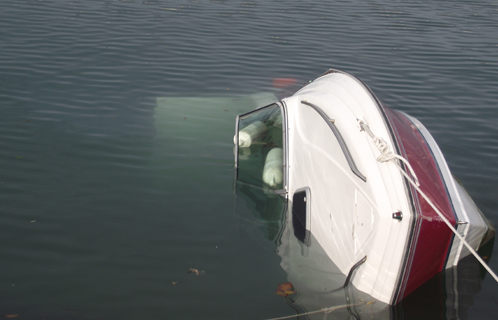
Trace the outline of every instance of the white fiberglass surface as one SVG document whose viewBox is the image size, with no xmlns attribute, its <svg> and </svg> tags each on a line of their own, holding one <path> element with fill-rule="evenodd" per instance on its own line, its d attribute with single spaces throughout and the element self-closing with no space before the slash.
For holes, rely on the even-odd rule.
<svg viewBox="0 0 498 320">
<path fill-rule="evenodd" d="M 482 214 L 477 207 L 472 199 L 468 194 L 464 187 L 459 182 L 454 179 L 456 183 L 456 188 L 462 200 L 463 205 L 465 210 L 468 214 L 468 224 L 465 224 L 468 228 L 465 239 L 471 246 L 474 250 L 478 250 L 484 235 L 488 229 L 488 224 Z M 462 259 L 466 256 L 471 254 L 467 247 L 465 247 L 461 241 L 455 238 L 454 246 L 457 245 L 461 251 L 458 259 Z M 453 264 L 456 265 L 457 261 Z"/>
<path fill-rule="evenodd" d="M 366 117 L 365 114 L 370 113 L 369 120 L 378 131 L 386 137 L 387 133 L 378 111 L 371 101 L 357 102 L 356 109 L 352 111 L 344 102 L 343 96 L 355 96 L 355 90 L 361 90 L 357 83 L 348 83 L 352 86 L 334 86 L 328 88 L 324 83 L 326 79 L 322 79 L 314 92 L 314 82 L 294 97 L 285 100 L 288 110 L 289 134 L 289 186 L 290 198 L 296 189 L 309 187 L 313 196 L 311 206 L 311 233 L 320 243 L 342 272 L 347 274 L 352 266 L 366 255 L 368 260 L 358 269 L 353 283 L 362 291 L 373 294 L 379 300 L 389 302 L 394 291 L 406 243 L 410 221 L 410 209 L 407 203 L 404 185 L 396 168 L 388 164 L 379 164 L 376 160 L 377 154 L 366 134 L 358 129 L 356 115 Z M 360 171 L 368 177 L 366 183 L 353 174 L 336 138 L 324 120 L 314 109 L 300 103 L 303 100 L 313 102 L 327 113 L 341 133 Z M 400 222 L 392 219 L 392 213 L 399 210 L 404 211 L 405 220 Z M 362 113 L 364 107 L 368 112 Z"/>
</svg>

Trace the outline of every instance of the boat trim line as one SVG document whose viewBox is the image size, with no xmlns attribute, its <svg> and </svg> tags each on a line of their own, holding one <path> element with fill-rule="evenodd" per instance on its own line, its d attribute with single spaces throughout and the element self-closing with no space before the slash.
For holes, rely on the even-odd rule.
<svg viewBox="0 0 498 320">
<path fill-rule="evenodd" d="M 310 107 L 314 109 L 323 119 L 328 125 L 334 134 L 340 146 L 352 172 L 362 180 L 365 182 L 367 181 L 367 178 L 361 173 L 357 167 L 345 142 L 341 134 L 335 125 L 333 119 L 330 119 L 324 111 L 316 105 L 305 100 L 304 99 L 301 103 Z"/>
<path fill-rule="evenodd" d="M 348 274 L 344 284 L 343 287 L 344 288 L 348 287 L 352 278 L 354 271 L 360 267 L 367 259 L 367 256 L 364 256 L 364 257 L 352 266 Z"/>
</svg>

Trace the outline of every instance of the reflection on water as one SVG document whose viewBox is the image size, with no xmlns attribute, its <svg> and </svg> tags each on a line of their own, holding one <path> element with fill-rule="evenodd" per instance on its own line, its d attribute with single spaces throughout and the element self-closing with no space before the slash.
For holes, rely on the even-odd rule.
<svg viewBox="0 0 498 320">
<path fill-rule="evenodd" d="M 485 270 L 473 256 L 468 256 L 459 262 L 458 266 L 447 270 L 439 274 L 424 284 L 391 310 L 393 320 L 394 319 L 468 319 L 467 311 L 474 303 L 474 296 L 480 292 L 481 288 L 481 284 L 485 274 Z M 479 252 L 482 257 L 489 259 L 493 248 L 494 238 L 479 250 Z"/>
<path fill-rule="evenodd" d="M 236 214 L 239 214 L 242 219 L 252 220 L 256 219 L 262 227 L 260 231 L 266 239 L 274 243 L 276 247 L 281 246 L 282 234 L 285 230 L 286 215 L 287 209 L 287 203 L 283 197 L 273 194 L 273 191 L 264 188 L 260 188 L 253 185 L 239 182 L 235 185 L 238 195 L 236 203 Z M 241 210 L 240 207 L 242 207 L 250 210 Z M 239 213 L 246 212 L 245 216 Z M 248 217 L 247 213 L 251 214 Z"/>
<path fill-rule="evenodd" d="M 287 281 L 292 283 L 296 294 L 288 296 L 289 314 L 281 316 L 293 315 L 300 319 L 467 319 L 467 311 L 473 304 L 474 296 L 481 290 L 481 282 L 485 273 L 475 258 L 469 256 L 459 262 L 458 266 L 441 273 L 427 282 L 397 305 L 391 306 L 376 300 L 367 294 L 358 290 L 352 285 L 345 285 L 347 277 L 341 272 L 312 235 L 308 247 L 299 241 L 294 234 L 292 219 L 292 203 L 279 196 L 273 194 L 266 189 L 238 182 L 236 186 L 238 205 L 250 210 L 252 217 L 243 217 L 247 219 L 257 219 L 264 230 L 260 234 L 275 245 L 276 252 L 281 258 L 280 266 L 287 274 Z M 480 250 L 480 254 L 489 259 L 493 245 L 493 240 Z M 340 305 L 348 305 L 331 312 L 309 313 Z"/>
</svg>

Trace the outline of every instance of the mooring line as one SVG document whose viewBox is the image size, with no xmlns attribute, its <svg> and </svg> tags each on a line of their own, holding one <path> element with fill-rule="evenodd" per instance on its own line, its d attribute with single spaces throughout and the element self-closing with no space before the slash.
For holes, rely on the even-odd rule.
<svg viewBox="0 0 498 320">
<path fill-rule="evenodd" d="M 376 160 L 380 162 L 393 162 L 400 171 L 417 191 L 428 203 L 456 236 L 469 250 L 485 269 L 490 273 L 497 283 L 498 281 L 498 277 L 479 255 L 457 231 L 442 213 L 421 189 L 417 178 L 413 170 L 406 159 L 398 155 L 394 155 L 383 139 L 375 136 L 366 123 L 360 120 L 359 119 L 358 124 L 361 130 L 366 132 L 372 139 L 374 144 L 381 154 Z M 398 159 L 405 163 L 409 169 L 412 177 L 407 174 L 395 160 Z M 379 143 L 379 141 L 384 141 L 384 143 Z"/>
<path fill-rule="evenodd" d="M 309 312 L 297 314 L 294 315 L 267 319 L 268 320 L 275 320 L 290 319 L 296 317 L 300 317 L 300 316 L 313 314 L 320 313 L 330 313 L 336 310 L 353 306 L 364 304 L 364 301 L 360 303 L 354 304 L 350 304 L 342 305 L 331 307 Z M 371 304 L 372 302 L 368 303 Z"/>
</svg>

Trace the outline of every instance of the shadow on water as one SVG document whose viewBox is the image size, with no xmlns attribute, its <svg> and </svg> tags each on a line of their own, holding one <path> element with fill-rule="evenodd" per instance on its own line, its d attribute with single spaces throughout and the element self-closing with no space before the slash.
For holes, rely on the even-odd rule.
<svg viewBox="0 0 498 320">
<path fill-rule="evenodd" d="M 239 218 L 255 221 L 259 228 L 265 228 L 259 234 L 275 246 L 275 251 L 281 258 L 280 267 L 287 273 L 287 281 L 292 283 L 296 293 L 285 298 L 289 306 L 289 312 L 286 316 L 295 319 L 468 319 L 467 312 L 474 302 L 474 296 L 480 292 L 485 270 L 472 255 L 460 261 L 458 266 L 442 272 L 427 282 L 397 305 L 391 306 L 376 300 L 367 294 L 358 290 L 351 284 L 345 286 L 346 276 L 341 272 L 312 235 L 310 235 L 309 246 L 304 245 L 297 237 L 292 222 L 292 203 L 264 189 L 239 182 L 235 185 L 237 196 L 236 213 L 244 212 Z M 493 247 L 494 239 L 480 250 L 481 256 L 489 260 Z M 345 306 L 328 313 L 319 311 L 336 306 Z"/>
</svg>

